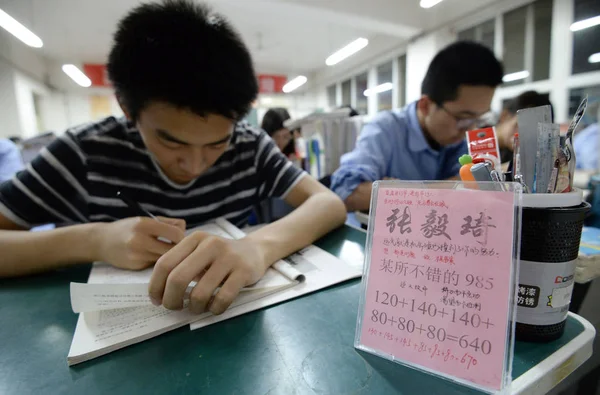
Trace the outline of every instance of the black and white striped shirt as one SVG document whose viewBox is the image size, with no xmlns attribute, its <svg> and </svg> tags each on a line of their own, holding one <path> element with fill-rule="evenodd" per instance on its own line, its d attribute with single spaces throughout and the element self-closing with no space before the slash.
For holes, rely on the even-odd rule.
<svg viewBox="0 0 600 395">
<path fill-rule="evenodd" d="M 27 228 L 46 223 L 69 224 L 117 220 L 135 215 L 115 194 L 121 191 L 154 215 L 185 219 L 189 228 L 219 217 L 224 217 L 240 227 L 245 224 L 254 205 L 270 197 L 284 197 L 300 180 L 305 173 L 293 166 L 264 132 L 255 130 L 245 123 L 237 123 L 229 147 L 212 167 L 188 185 L 178 185 L 167 178 L 146 149 L 138 130 L 124 119 L 110 118 L 67 131 L 46 148 L 22 171 L 11 180 L 0 185 L 0 212 L 15 223 Z"/>
</svg>

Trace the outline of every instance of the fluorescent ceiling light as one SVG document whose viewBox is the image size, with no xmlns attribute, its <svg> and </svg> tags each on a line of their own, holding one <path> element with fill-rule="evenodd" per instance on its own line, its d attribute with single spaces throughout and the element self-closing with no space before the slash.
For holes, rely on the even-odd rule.
<svg viewBox="0 0 600 395">
<path fill-rule="evenodd" d="M 62 71 L 72 79 L 79 85 L 83 87 L 91 87 L 91 80 L 78 68 L 72 64 L 66 64 L 62 66 Z"/>
<path fill-rule="evenodd" d="M 327 66 L 332 66 L 338 63 L 352 55 L 356 53 L 367 46 L 369 42 L 366 38 L 358 38 L 344 47 L 340 49 L 328 57 L 325 62 Z"/>
<path fill-rule="evenodd" d="M 293 91 L 303 85 L 307 82 L 307 77 L 303 76 L 298 76 L 296 77 L 285 84 L 282 89 L 284 93 L 288 93 Z"/>
<path fill-rule="evenodd" d="M 590 27 L 595 26 L 600 24 L 600 15 L 594 17 L 579 21 L 574 23 L 570 26 L 570 30 L 574 32 L 582 30 Z"/>
<path fill-rule="evenodd" d="M 504 75 L 503 80 L 503 82 L 510 82 L 528 78 L 530 74 L 528 71 L 524 70 L 525 71 L 521 71 Z"/>
<path fill-rule="evenodd" d="M 0 9 L 0 26 L 6 30 L 27 45 L 36 48 L 41 48 L 43 44 L 42 40 L 36 35 L 20 23 L 5 12 Z"/>
<path fill-rule="evenodd" d="M 423 8 L 430 8 L 438 4 L 444 0 L 421 0 L 420 2 L 420 6 Z"/>
<path fill-rule="evenodd" d="M 368 89 L 363 92 L 364 96 L 370 96 L 384 92 L 391 90 L 393 88 L 393 84 L 389 82 L 387 82 L 379 85 L 373 88 Z"/>
<path fill-rule="evenodd" d="M 600 61 L 600 52 L 592 54 L 588 59 L 588 62 L 591 63 L 599 63 Z"/>
</svg>

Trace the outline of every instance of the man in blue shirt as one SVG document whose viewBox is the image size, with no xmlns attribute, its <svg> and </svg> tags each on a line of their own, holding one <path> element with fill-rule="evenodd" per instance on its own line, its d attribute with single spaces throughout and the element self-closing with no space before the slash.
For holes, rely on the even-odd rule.
<svg viewBox="0 0 600 395">
<path fill-rule="evenodd" d="M 24 166 L 19 149 L 13 142 L 8 139 L 0 139 L 0 183 L 8 180 L 12 178 L 14 174 L 23 169 Z"/>
<path fill-rule="evenodd" d="M 422 85 L 422 95 L 419 100 L 400 110 L 380 113 L 369 123 L 364 126 L 355 149 L 342 157 L 340 168 L 332 175 L 332 189 L 344 200 L 348 211 L 369 210 L 372 181 L 388 178 L 407 180 L 444 180 L 457 176 L 459 169 L 458 158 L 467 152 L 465 140 L 465 131 L 477 127 L 480 121 L 490 110 L 490 104 L 496 88 L 502 82 L 503 72 L 502 66 L 489 49 L 477 43 L 462 41 L 450 45 L 438 53 L 431 62 Z"/>
</svg>

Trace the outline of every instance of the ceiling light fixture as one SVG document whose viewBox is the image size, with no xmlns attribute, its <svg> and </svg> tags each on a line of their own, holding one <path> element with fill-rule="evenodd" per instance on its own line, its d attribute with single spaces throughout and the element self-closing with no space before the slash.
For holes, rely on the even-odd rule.
<svg viewBox="0 0 600 395">
<path fill-rule="evenodd" d="M 306 83 L 307 81 L 307 77 L 301 75 L 294 78 L 288 82 L 283 86 L 282 91 L 285 93 L 289 93 L 295 90 Z"/>
<path fill-rule="evenodd" d="M 366 89 L 363 94 L 368 97 L 377 94 L 391 90 L 393 88 L 393 84 L 389 82 L 387 82 L 379 85 L 373 88 Z"/>
<path fill-rule="evenodd" d="M 91 87 L 91 80 L 78 68 L 72 64 L 66 64 L 62 66 L 62 71 L 66 74 L 74 81 L 79 85 L 83 87 Z"/>
<path fill-rule="evenodd" d="M 332 66 L 342 61 L 347 58 L 356 53 L 367 46 L 369 42 L 367 38 L 358 38 L 352 42 L 337 51 L 328 57 L 325 62 L 327 66 Z"/>
<path fill-rule="evenodd" d="M 43 41 L 36 35 L 4 11 L 0 9 L 0 26 L 13 35 L 18 39 L 27 45 L 36 48 L 41 48 L 43 45 Z"/>
<path fill-rule="evenodd" d="M 595 53 L 589 56 L 588 61 L 590 63 L 600 63 L 600 52 L 596 53 Z"/>
<path fill-rule="evenodd" d="M 510 82 L 528 78 L 530 74 L 528 71 L 524 70 L 524 71 L 515 72 L 513 73 L 507 74 L 503 76 L 503 82 Z"/>
<path fill-rule="evenodd" d="M 420 6 L 423 8 L 427 9 L 432 7 L 438 4 L 444 0 L 421 0 L 420 2 Z"/>
<path fill-rule="evenodd" d="M 576 22 L 572 24 L 571 23 L 570 30 L 574 32 L 582 30 L 590 27 L 595 26 L 600 24 L 600 15 L 594 17 L 579 21 Z"/>
</svg>

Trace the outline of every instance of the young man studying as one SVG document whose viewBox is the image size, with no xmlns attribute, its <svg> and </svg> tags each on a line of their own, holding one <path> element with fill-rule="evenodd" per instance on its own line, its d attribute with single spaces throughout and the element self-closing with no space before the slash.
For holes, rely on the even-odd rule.
<svg viewBox="0 0 600 395">
<path fill-rule="evenodd" d="M 167 1 L 139 6 L 119 23 L 108 63 L 108 71 L 126 118 L 108 118 L 99 122 L 69 130 L 49 146 L 23 171 L 0 187 L 0 276 L 17 276 L 81 262 L 103 261 L 120 268 L 140 269 L 155 265 L 149 289 L 153 303 L 180 310 L 188 283 L 199 280 L 190 297 L 190 309 L 195 312 L 210 311 L 217 314 L 225 310 L 243 287 L 258 281 L 273 262 L 297 250 L 342 224 L 346 215 L 343 204 L 337 196 L 288 162 L 268 136 L 240 121 L 257 95 L 257 82 L 250 55 L 240 38 L 227 21 L 204 6 L 190 1 Z M 288 216 L 255 232 L 241 240 L 228 240 L 198 232 L 185 237 L 184 230 L 223 216 L 237 226 L 244 225 L 254 205 L 268 197 L 281 197 L 297 209 Z M 117 196 L 118 191 L 160 219 L 140 217 Z M 44 222 L 68 225 L 45 233 L 21 231 Z"/>
<path fill-rule="evenodd" d="M 332 189 L 344 200 L 348 211 L 369 210 L 372 181 L 388 178 L 407 180 L 443 180 L 458 176 L 459 167 L 458 158 L 467 152 L 464 132 L 473 128 L 489 113 L 492 98 L 496 87 L 502 82 L 503 68 L 492 52 L 482 45 L 472 42 L 457 42 L 445 48 L 434 57 L 423 80 L 421 98 L 403 109 L 378 114 L 373 121 L 364 126 L 354 150 L 342 157 L 340 167 L 332 176 Z"/>
</svg>

